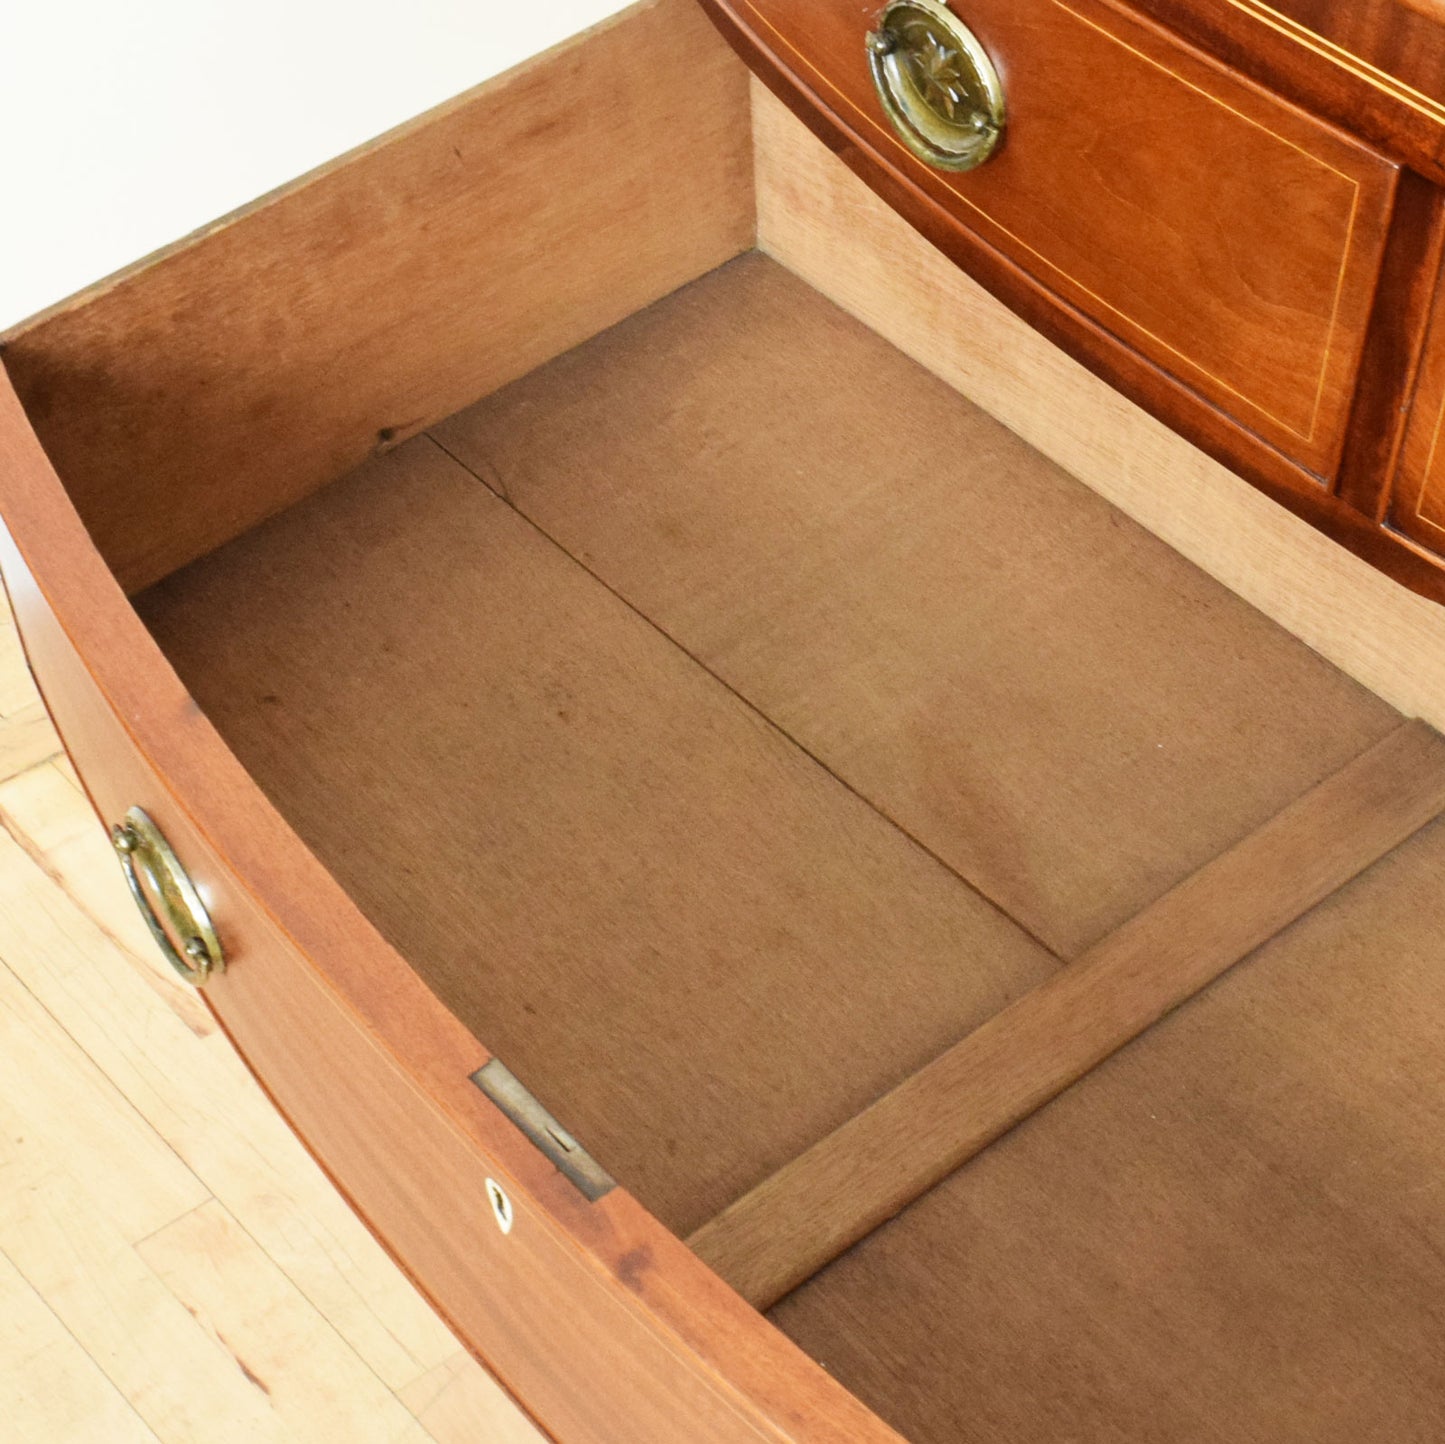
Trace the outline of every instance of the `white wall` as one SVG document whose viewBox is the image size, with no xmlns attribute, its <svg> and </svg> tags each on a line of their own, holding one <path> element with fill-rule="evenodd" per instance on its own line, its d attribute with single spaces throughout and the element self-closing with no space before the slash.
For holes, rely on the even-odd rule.
<svg viewBox="0 0 1445 1444">
<path fill-rule="evenodd" d="M 0 0 L 0 330 L 372 137 L 624 8 L 627 0 L 550 0 L 540 5 L 496 0 Z"/>
</svg>

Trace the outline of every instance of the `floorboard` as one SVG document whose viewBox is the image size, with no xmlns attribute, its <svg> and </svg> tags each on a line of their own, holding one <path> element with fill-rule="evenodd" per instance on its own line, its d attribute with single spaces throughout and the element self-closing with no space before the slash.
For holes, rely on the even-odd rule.
<svg viewBox="0 0 1445 1444">
<path fill-rule="evenodd" d="M 275 1113 L 198 1000 L 156 962 L 113 858 L 37 699 L 0 617 L 0 1182 L 0 1436 L 17 1444 L 195 1444 L 196 1439 L 344 1444 L 540 1444 L 542 1437 L 460 1345 L 375 1243 Z M 26 745 L 11 749 L 9 722 L 25 718 Z"/>
</svg>

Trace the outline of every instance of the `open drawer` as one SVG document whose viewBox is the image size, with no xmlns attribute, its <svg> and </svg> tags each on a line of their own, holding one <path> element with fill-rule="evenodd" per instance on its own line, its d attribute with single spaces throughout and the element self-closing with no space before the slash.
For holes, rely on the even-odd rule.
<svg viewBox="0 0 1445 1444">
<path fill-rule="evenodd" d="M 1445 1420 L 1441 1354 L 1445 909 L 1433 884 L 1445 855 L 1443 614 L 1274 506 L 1031 332 L 900 220 L 760 88 L 691 2 L 647 4 L 7 337 L 0 435 L 4 574 L 37 678 L 103 820 L 145 809 L 196 886 L 159 926 L 181 948 L 204 908 L 220 949 L 203 994 L 302 1139 L 464 1339 L 553 1436 L 567 1441 L 797 1439 L 1425 1439 Z"/>
</svg>

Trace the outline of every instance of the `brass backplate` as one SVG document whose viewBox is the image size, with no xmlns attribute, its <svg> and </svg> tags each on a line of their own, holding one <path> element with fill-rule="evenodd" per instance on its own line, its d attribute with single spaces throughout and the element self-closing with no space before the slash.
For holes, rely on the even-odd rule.
<svg viewBox="0 0 1445 1444">
<path fill-rule="evenodd" d="M 1002 141 L 1005 124 L 1004 94 L 1000 77 L 978 38 L 944 5 L 931 0 L 895 0 L 884 9 L 867 43 L 868 62 L 884 109 L 899 136 L 912 152 L 934 167 L 962 172 L 979 166 L 992 155 Z"/>
<path fill-rule="evenodd" d="M 181 978 L 199 988 L 213 975 L 225 970 L 224 952 L 206 907 L 194 883 L 159 828 L 144 810 L 137 805 L 128 810 L 122 822 L 113 827 L 111 836 L 133 898 L 160 951 Z"/>
</svg>

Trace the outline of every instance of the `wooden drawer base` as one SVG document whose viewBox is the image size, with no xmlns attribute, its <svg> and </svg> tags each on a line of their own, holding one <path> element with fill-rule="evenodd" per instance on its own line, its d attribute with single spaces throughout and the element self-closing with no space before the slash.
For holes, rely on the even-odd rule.
<svg viewBox="0 0 1445 1444">
<path fill-rule="evenodd" d="M 846 1321 L 912 1308 L 903 1287 L 972 1210 L 971 1169 L 930 1195 L 930 1185 L 1445 811 L 1445 743 L 1395 715 L 763 257 L 736 261 L 150 589 L 136 604 L 209 717 L 379 928 L 608 1170 L 670 1228 L 916 1440 L 949 1440 L 971 1409 L 1013 1420 L 999 1437 L 1031 1438 L 1043 1414 L 1004 1410 L 1010 1387 L 959 1367 L 970 1290 L 958 1280 L 919 1337 L 890 1322 L 884 1356 Z M 1092 1405 L 1109 1428 L 1146 1406 L 1162 1368 L 1133 1313 L 1153 1297 L 1119 1285 L 1111 1331 L 1140 1331 L 1134 1373 L 1119 1362 Z M 1241 1263 L 1234 1289 L 1288 1350 L 1295 1319 Z M 808 1278 L 919 1195 L 929 1195 L 835 1271 Z M 1328 1129 L 1295 1164 L 1310 1179 L 1336 1168 Z M 1212 1402 L 1225 1362 L 1229 1334 L 1195 1386 Z M 1075 1110 L 1106 1092 L 1121 1063 L 1078 1087 Z M 1168 1073 L 1174 1028 L 1140 1046 Z M 1400 1167 L 1425 1167 L 1412 1133 L 1397 1139 Z M 1320 1296 L 1301 1285 L 1292 1304 L 1319 1324 Z M 1207 1040 L 1196 1065 L 1200 1116 L 1211 1075 Z M 1025 1321 L 1000 1307 L 994 1335 L 1012 1339 Z M 1191 1222 L 1196 1247 L 1213 1247 L 1208 1214 Z M 1402 1377 L 1390 1386 L 1407 1411 L 1423 1406 Z M 888 1384 L 906 1338 L 908 1389 Z M 1181 1321 L 1205 1306 L 1185 1290 L 1174 1301 Z M 1019 513 L 1035 518 L 1028 547 L 1012 534 Z M 1383 1292 L 1368 1305 L 1393 1318 L 1400 1299 Z M 1258 999 L 1252 963 L 1233 990 Z M 1158 1180 L 1194 1196 L 1194 1174 Z"/>
</svg>

